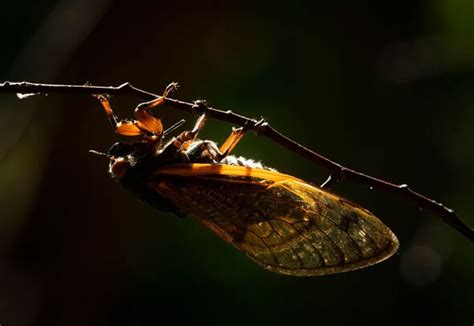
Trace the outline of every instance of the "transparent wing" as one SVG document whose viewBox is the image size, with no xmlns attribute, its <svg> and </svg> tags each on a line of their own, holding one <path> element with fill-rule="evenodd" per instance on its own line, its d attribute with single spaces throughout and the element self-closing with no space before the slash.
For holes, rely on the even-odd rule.
<svg viewBox="0 0 474 326">
<path fill-rule="evenodd" d="M 379 220 L 370 212 L 344 199 L 290 176 L 271 171 L 265 171 L 265 179 L 253 176 L 245 167 L 245 173 L 235 173 L 235 167 L 228 171 L 220 167 L 219 174 L 205 173 L 198 173 L 186 175 L 177 173 L 174 178 L 155 176 L 151 183 L 161 195 L 169 199 L 186 214 L 193 217 L 240 250 L 266 269 L 283 274 L 305 276 L 329 274 L 347 271 L 372 265 L 389 257 L 398 250 L 398 241 L 395 235 Z"/>
</svg>

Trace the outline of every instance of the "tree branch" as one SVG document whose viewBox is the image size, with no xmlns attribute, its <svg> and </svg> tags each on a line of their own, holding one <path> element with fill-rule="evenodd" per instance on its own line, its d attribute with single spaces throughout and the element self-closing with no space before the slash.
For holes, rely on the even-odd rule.
<svg viewBox="0 0 474 326">
<path fill-rule="evenodd" d="M 374 188 L 401 194 L 421 207 L 428 209 L 440 215 L 445 222 L 474 243 L 474 230 L 464 223 L 453 210 L 438 202 L 413 190 L 405 184 L 396 184 L 361 173 L 343 166 L 303 146 L 280 133 L 264 121 L 252 119 L 229 111 L 225 111 L 202 105 L 196 106 L 195 104 L 167 97 L 164 102 L 173 107 L 194 114 L 204 113 L 209 117 L 237 125 L 245 127 L 259 135 L 264 136 L 330 171 L 330 177 L 322 186 L 327 187 L 343 180 L 348 180 L 367 185 Z M 159 95 L 137 88 L 128 83 L 117 86 L 70 85 L 48 84 L 42 84 L 26 82 L 5 82 L 0 85 L 0 93 L 35 94 L 59 93 L 74 94 L 96 94 L 129 95 L 145 100 L 149 100 L 159 97 Z"/>
</svg>

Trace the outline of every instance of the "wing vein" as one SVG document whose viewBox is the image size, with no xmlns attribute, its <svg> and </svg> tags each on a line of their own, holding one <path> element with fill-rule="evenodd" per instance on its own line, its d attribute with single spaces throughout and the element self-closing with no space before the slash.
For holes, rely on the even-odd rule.
<svg viewBox="0 0 474 326">
<path fill-rule="evenodd" d="M 351 235 L 347 231 L 342 228 L 338 227 L 338 224 L 332 219 L 327 214 L 326 218 L 331 222 L 340 230 L 345 233 L 350 240 L 351 242 L 358 251 L 359 252 L 359 256 L 360 258 L 364 258 L 361 248 Z M 312 211 L 313 213 L 318 215 L 324 218 L 323 216 L 316 211 Z M 362 231 L 368 236 L 360 227 L 357 223 L 353 223 Z M 374 244 L 374 241 L 369 237 L 369 238 Z"/>
<path fill-rule="evenodd" d="M 303 268 L 304 268 L 304 264 L 302 260 L 301 259 L 298 254 L 290 244 L 289 246 L 288 246 L 298 259 L 300 264 L 300 267 Z M 276 230 L 271 220 L 270 219 L 269 224 L 274 232 L 282 239 L 283 243 L 285 243 L 286 242 L 284 237 Z M 285 266 L 281 265 L 279 265 L 283 267 Z M 292 268 L 291 268 L 289 269 L 294 269 Z"/>
<path fill-rule="evenodd" d="M 322 265 L 325 266 L 326 266 L 326 264 L 320 252 L 316 247 L 313 242 L 309 240 L 306 236 L 290 223 L 286 221 L 278 219 L 275 220 L 277 220 L 287 224 L 293 227 L 294 230 L 315 250 L 319 258 Z"/>
<path fill-rule="evenodd" d="M 264 240 L 253 231 L 247 228 L 246 226 L 245 230 L 249 232 L 254 234 L 257 238 L 259 238 L 268 250 L 269 251 L 271 255 L 275 265 L 277 266 L 281 265 L 280 264 L 277 257 L 273 252 L 270 247 L 271 246 L 268 246 Z M 257 260 L 257 257 L 255 257 L 256 256 L 252 254 L 252 257 L 253 255 Z"/>
</svg>

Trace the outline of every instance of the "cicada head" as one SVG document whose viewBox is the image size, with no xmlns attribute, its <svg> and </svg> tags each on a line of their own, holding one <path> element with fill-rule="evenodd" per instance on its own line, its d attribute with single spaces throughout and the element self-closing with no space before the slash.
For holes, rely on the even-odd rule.
<svg viewBox="0 0 474 326">
<path fill-rule="evenodd" d="M 139 160 L 148 154 L 149 150 L 150 144 L 146 142 L 135 142 L 131 143 L 123 142 L 118 142 L 113 144 L 108 151 L 108 155 L 110 160 L 109 167 L 109 173 L 114 179 L 119 180 L 126 176 L 129 172 Z"/>
</svg>

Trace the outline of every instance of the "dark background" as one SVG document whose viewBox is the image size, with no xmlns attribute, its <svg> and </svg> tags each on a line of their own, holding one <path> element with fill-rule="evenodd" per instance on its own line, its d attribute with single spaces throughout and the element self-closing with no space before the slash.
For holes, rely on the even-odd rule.
<svg viewBox="0 0 474 326">
<path fill-rule="evenodd" d="M 355 2 L 351 5 L 328 5 L 323 1 L 260 2 L 166 1 L 63 0 L 59 1 L 12 1 L 3 4 L 0 16 L 0 80 L 23 80 L 58 83 L 117 85 L 127 81 L 153 92 L 160 92 L 171 81 L 179 81 L 182 87 L 175 97 L 186 100 L 205 98 L 214 106 L 257 118 L 264 115 L 279 130 L 305 145 L 348 166 L 379 177 L 405 183 L 455 209 L 465 221 L 474 226 L 473 202 L 474 162 L 474 2 L 466 0 L 440 1 Z M 89 96 L 53 95 L 22 100 L 3 94 L 0 98 L 0 325 L 152 325 L 176 322 L 229 325 L 271 324 L 275 325 L 412 324 L 471 325 L 474 321 L 474 261 L 472 244 L 433 216 L 401 198 L 353 184 L 338 185 L 335 190 L 370 209 L 400 237 L 400 253 L 376 266 L 350 273 L 312 278 L 287 277 L 266 272 L 194 221 L 155 211 L 123 190 L 108 177 L 106 159 L 88 153 L 89 149 L 105 150 L 119 138 L 111 130 L 99 104 Z M 280 170 L 319 184 L 325 178 L 324 170 L 265 140 L 250 134 L 237 148 L 235 153 L 258 159 Z M 202 136 L 222 143 L 232 126 L 210 120 Z M 131 116 L 137 99 L 116 96 L 112 103 L 121 117 Z M 184 117 L 191 126 L 193 118 L 163 107 L 158 112 L 167 126 Z"/>
</svg>

